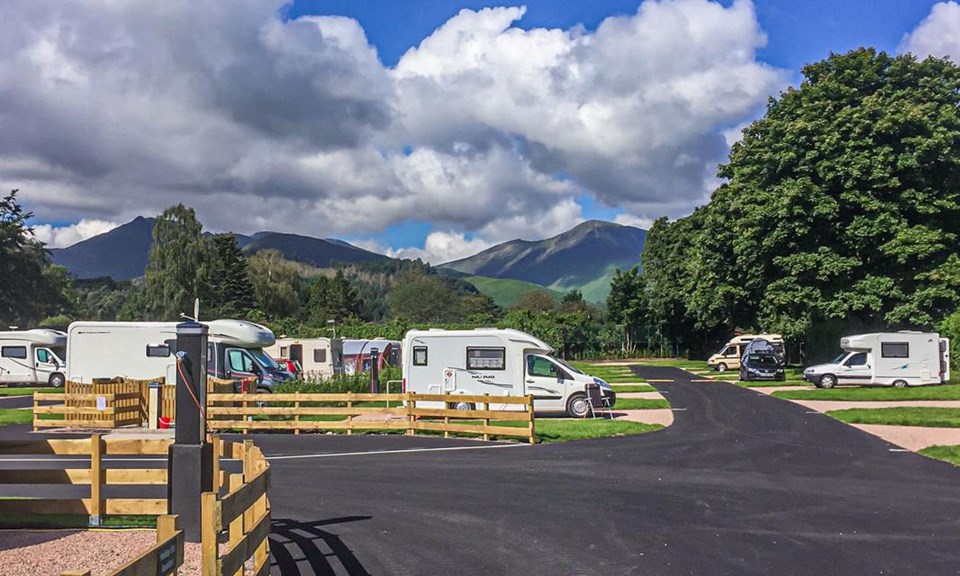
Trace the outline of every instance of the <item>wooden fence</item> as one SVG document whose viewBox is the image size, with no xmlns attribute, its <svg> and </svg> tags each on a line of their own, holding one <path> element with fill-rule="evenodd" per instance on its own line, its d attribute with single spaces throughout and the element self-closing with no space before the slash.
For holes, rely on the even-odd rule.
<svg viewBox="0 0 960 576">
<path fill-rule="evenodd" d="M 532 396 L 487 396 L 403 394 L 210 394 L 207 398 L 207 426 L 210 431 L 239 430 L 245 432 L 253 430 L 332 431 L 344 431 L 348 434 L 362 430 L 388 430 L 405 431 L 409 436 L 420 432 L 442 432 L 446 437 L 452 433 L 478 435 L 487 440 L 492 436 L 522 437 L 531 443 L 535 443 L 535 423 Z M 460 411 L 451 407 L 456 403 L 470 403 L 474 409 Z M 398 401 L 404 405 L 390 408 L 378 404 Z M 502 425 L 505 421 L 522 422 L 520 427 Z M 424 403 L 439 404 L 439 407 L 420 407 Z"/>
<path fill-rule="evenodd" d="M 184 556 L 184 532 L 177 527 L 177 515 L 163 515 L 157 517 L 156 544 L 117 570 L 111 572 L 109 576 L 165 576 L 176 573 L 178 568 L 183 564 Z M 63 572 L 59 576 L 91 576 L 91 570 L 72 570 Z"/>
<path fill-rule="evenodd" d="M 241 459 L 243 463 L 243 473 L 226 476 L 227 494 L 221 497 L 219 489 L 202 494 L 201 505 L 201 547 L 203 576 L 243 576 L 245 562 L 252 559 L 254 576 L 266 576 L 270 570 L 268 538 L 271 528 L 269 504 L 267 495 L 270 467 L 262 452 L 249 440 L 242 444 L 214 441 L 214 454 Z M 220 533 L 227 530 L 227 548 L 221 552 L 219 547 Z M 224 475 L 222 471 L 214 471 L 218 486 Z"/>
</svg>

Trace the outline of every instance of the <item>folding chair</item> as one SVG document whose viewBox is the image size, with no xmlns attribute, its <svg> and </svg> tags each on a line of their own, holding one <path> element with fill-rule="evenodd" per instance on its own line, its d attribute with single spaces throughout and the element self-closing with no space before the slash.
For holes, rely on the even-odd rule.
<svg viewBox="0 0 960 576">
<path fill-rule="evenodd" d="M 586 383 L 585 388 L 588 402 L 593 418 L 597 418 L 597 411 L 599 410 L 602 417 L 604 410 L 611 420 L 613 417 L 609 398 L 603 396 L 600 386 L 595 383 Z"/>
</svg>

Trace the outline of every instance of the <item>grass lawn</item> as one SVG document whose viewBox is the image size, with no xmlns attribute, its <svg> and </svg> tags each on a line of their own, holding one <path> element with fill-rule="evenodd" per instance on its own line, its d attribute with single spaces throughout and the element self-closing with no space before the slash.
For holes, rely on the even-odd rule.
<svg viewBox="0 0 960 576">
<path fill-rule="evenodd" d="M 898 408 L 859 409 L 840 410 L 827 412 L 828 415 L 844 422 L 860 424 L 878 424 L 908 426 L 943 427 L 960 427 L 960 408 L 908 407 L 900 407 Z"/>
<path fill-rule="evenodd" d="M 643 382 L 644 380 L 635 375 L 628 367 L 622 366 L 608 366 L 592 364 L 584 362 L 573 362 L 572 365 L 586 374 L 602 379 L 609 383 L 630 383 Z"/>
<path fill-rule="evenodd" d="M 32 410 L 8 409 L 0 409 L 0 426 L 3 426 L 15 424 L 32 424 L 33 420 L 33 414 Z"/>
<path fill-rule="evenodd" d="M 45 387 L 41 388 L 33 387 L 9 387 L 5 388 L 0 388 L 0 397 L 19 396 L 31 395 L 35 392 L 52 393 L 63 393 L 64 388 Z"/>
<path fill-rule="evenodd" d="M 949 462 L 960 467 L 960 446 L 932 446 L 921 450 L 920 453 L 929 457 Z"/>
<path fill-rule="evenodd" d="M 628 398 L 618 398 L 614 406 L 614 410 L 627 410 L 650 409 L 665 409 L 670 408 L 669 402 L 664 399 L 650 399 Z"/>
<path fill-rule="evenodd" d="M 575 419 L 538 418 L 535 424 L 535 431 L 538 442 L 545 443 L 566 441 L 641 434 L 661 429 L 662 425 L 654 425 L 597 418 Z M 504 421 L 495 423 L 499 426 L 526 427 L 528 423 L 519 421 Z"/>
<path fill-rule="evenodd" d="M 960 385 L 941 385 L 939 386 L 923 386 L 903 388 L 883 387 L 844 387 L 829 389 L 779 391 L 774 393 L 774 396 L 787 399 L 804 400 L 876 401 L 917 400 L 960 400 Z"/>
<path fill-rule="evenodd" d="M 630 392 L 655 392 L 658 390 L 656 388 L 650 385 L 645 384 L 633 385 L 623 385 L 613 384 L 611 385 L 615 392 L 619 393 Z"/>
</svg>

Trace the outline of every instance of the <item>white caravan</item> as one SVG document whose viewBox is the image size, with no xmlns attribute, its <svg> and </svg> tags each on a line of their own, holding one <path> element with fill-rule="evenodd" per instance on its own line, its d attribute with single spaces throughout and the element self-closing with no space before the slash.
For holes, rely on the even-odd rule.
<svg viewBox="0 0 960 576">
<path fill-rule="evenodd" d="M 757 335 L 749 334 L 744 334 L 733 338 L 718 352 L 708 358 L 707 363 L 709 367 L 719 371 L 736 370 L 740 368 L 745 346 L 755 339 L 761 338 L 768 341 L 781 356 L 783 356 L 784 348 L 784 340 L 781 334 L 761 334 Z"/>
<path fill-rule="evenodd" d="M 265 347 L 264 351 L 275 359 L 289 360 L 297 365 L 305 379 L 327 379 L 343 372 L 343 340 L 339 338 L 311 338 L 307 339 L 285 338 L 278 338 L 273 345 Z"/>
<path fill-rule="evenodd" d="M 606 382 L 585 374 L 553 356 L 553 347 L 526 333 L 510 329 L 443 330 L 410 330 L 404 337 L 402 348 L 403 382 L 405 392 L 428 394 L 513 396 L 533 395 L 536 412 L 565 412 L 573 417 L 585 417 L 590 412 L 584 389 L 587 383 L 598 383 L 612 406 L 616 398 L 615 393 Z M 497 410 L 523 410 L 521 405 L 490 405 Z M 473 405 L 464 402 L 451 404 L 458 409 L 473 409 Z"/>
<path fill-rule="evenodd" d="M 143 380 L 162 377 L 167 384 L 176 384 L 176 322 L 74 322 L 69 326 L 67 343 L 68 355 L 71 359 L 67 377 L 74 382 L 91 382 L 95 379 L 120 377 Z M 257 378 L 257 388 L 270 392 L 274 383 L 293 377 L 281 369 L 261 348 L 273 344 L 274 336 L 270 330 L 258 324 L 237 320 L 216 320 L 204 323 L 209 327 L 208 339 L 207 370 L 209 375 L 221 378 Z"/>
<path fill-rule="evenodd" d="M 66 369 L 65 354 L 67 335 L 61 331 L 46 329 L 34 329 L 21 331 L 0 332 L 0 383 L 47 383 L 58 388 L 64 385 Z"/>
<path fill-rule="evenodd" d="M 939 337 L 939 333 L 926 333 L 911 331 L 902 331 L 893 333 L 874 333 L 848 336 L 841 339 L 841 348 L 845 351 L 831 363 L 812 366 L 805 369 L 803 378 L 821 388 L 831 388 L 839 384 L 870 385 L 882 385 L 898 387 L 947 383 L 950 377 L 949 339 Z"/>
</svg>

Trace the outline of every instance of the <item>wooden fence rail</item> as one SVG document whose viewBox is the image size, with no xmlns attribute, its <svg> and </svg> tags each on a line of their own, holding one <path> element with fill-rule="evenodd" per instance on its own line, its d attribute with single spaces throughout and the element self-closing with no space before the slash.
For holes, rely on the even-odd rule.
<svg viewBox="0 0 960 576">
<path fill-rule="evenodd" d="M 245 563 L 252 558 L 254 576 L 266 576 L 270 569 L 268 541 L 271 525 L 269 503 L 267 495 L 270 467 L 262 452 L 250 441 L 246 441 L 241 445 L 224 441 L 215 451 L 242 457 L 243 474 L 230 474 L 227 481 L 228 494 L 221 497 L 219 490 L 203 493 L 201 501 L 201 547 L 203 576 L 243 576 Z M 228 531 L 227 548 L 221 553 L 219 547 L 220 532 Z"/>
<path fill-rule="evenodd" d="M 502 396 L 430 395 L 409 393 L 397 394 L 287 394 L 208 394 L 207 399 L 208 429 L 212 431 L 239 430 L 245 432 L 253 430 L 332 431 L 344 431 L 351 435 L 354 431 L 381 430 L 405 431 L 409 436 L 420 432 L 442 432 L 446 437 L 452 433 L 478 435 L 487 440 L 492 436 L 520 437 L 535 444 L 535 423 L 532 396 Z M 404 405 L 391 407 L 369 405 L 396 401 Z M 472 407 L 468 410 L 458 410 L 451 407 L 466 403 Z M 502 424 L 508 422 L 522 422 L 521 427 Z"/>
</svg>

